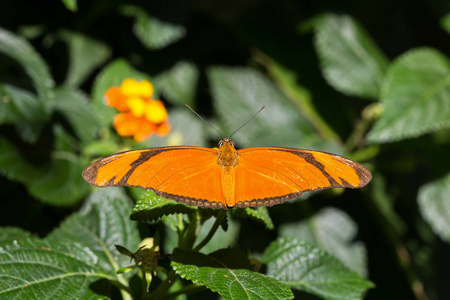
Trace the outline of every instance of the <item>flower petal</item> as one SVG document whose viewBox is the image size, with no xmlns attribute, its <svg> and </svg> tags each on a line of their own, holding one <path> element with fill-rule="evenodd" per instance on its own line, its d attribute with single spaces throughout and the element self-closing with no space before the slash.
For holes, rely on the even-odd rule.
<svg viewBox="0 0 450 300">
<path fill-rule="evenodd" d="M 139 82 L 134 79 L 130 78 L 128 78 L 123 81 L 120 87 L 121 92 L 126 96 L 129 97 L 135 97 L 139 96 L 147 98 L 150 98 L 153 93 L 153 85 L 149 82 L 145 80 Z"/>
<path fill-rule="evenodd" d="M 157 124 L 161 123 L 168 119 L 168 115 L 163 103 L 159 100 L 150 100 L 147 104 L 145 112 L 145 117 L 150 121 Z"/>
<path fill-rule="evenodd" d="M 133 98 L 128 98 L 126 101 L 127 104 L 132 113 L 137 117 L 141 117 L 143 116 L 146 109 L 147 103 L 142 98 L 138 97 L 131 97 Z"/>
<path fill-rule="evenodd" d="M 105 96 L 105 101 L 108 106 L 114 107 L 118 110 L 121 111 L 125 111 L 129 110 L 127 105 L 126 102 L 126 96 L 122 94 L 122 93 L 118 87 L 112 87 L 106 91 Z"/>
</svg>

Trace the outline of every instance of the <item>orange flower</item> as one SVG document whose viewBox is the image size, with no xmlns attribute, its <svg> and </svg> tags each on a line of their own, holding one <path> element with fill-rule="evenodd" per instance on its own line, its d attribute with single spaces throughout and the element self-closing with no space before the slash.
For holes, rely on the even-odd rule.
<svg viewBox="0 0 450 300">
<path fill-rule="evenodd" d="M 159 100 L 153 100 L 151 97 L 153 93 L 153 87 L 151 83 L 145 80 L 139 82 L 134 79 L 125 79 L 122 83 L 120 87 L 111 87 L 105 94 L 106 104 L 117 109 L 119 112 L 114 119 L 114 127 L 120 136 L 132 136 L 137 141 L 142 141 L 149 137 L 155 133 L 161 136 L 167 135 L 170 131 L 170 125 L 168 122 L 168 115 L 163 103 Z"/>
</svg>

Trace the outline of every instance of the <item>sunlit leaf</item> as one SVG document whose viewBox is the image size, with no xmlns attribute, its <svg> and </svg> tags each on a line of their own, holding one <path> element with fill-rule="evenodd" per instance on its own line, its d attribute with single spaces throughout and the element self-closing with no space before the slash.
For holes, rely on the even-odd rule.
<svg viewBox="0 0 450 300">
<path fill-rule="evenodd" d="M 345 94 L 356 96 L 364 98 L 378 99 L 381 86 L 388 63 L 387 59 L 358 22 L 348 16 L 339 16 L 330 14 L 323 17 L 316 27 L 317 32 L 315 40 L 315 45 L 320 61 L 323 74 L 328 83 L 337 90 Z"/>
<path fill-rule="evenodd" d="M 68 9 L 73 12 L 76 12 L 78 8 L 77 5 L 77 0 L 61 0 L 62 2 L 66 7 Z"/>
<path fill-rule="evenodd" d="M 69 52 L 69 67 L 67 76 L 65 82 L 65 84 L 72 86 L 79 86 L 93 70 L 105 62 L 111 55 L 111 51 L 109 47 L 103 43 L 79 33 L 78 33 L 65 30 L 60 32 L 60 38 L 67 43 Z M 76 1 L 75 4 L 75 11 L 76 9 Z"/>
<path fill-rule="evenodd" d="M 327 299 L 360 299 L 365 291 L 374 286 L 373 283 L 363 278 L 356 273 L 346 268 L 342 263 L 326 252 L 302 241 L 290 238 L 280 238 L 268 247 L 263 258 L 263 262 L 267 264 L 267 274 L 285 283 L 293 288 L 305 291 Z"/>
<path fill-rule="evenodd" d="M 0 247 L 0 290 L 0 298 L 5 299 L 97 299 L 101 297 L 89 288 L 92 283 L 100 279 L 114 279 L 98 268 L 96 255 L 90 250 L 75 243 L 67 243 L 56 240 L 43 241 L 35 239 L 23 240 L 4 246 Z"/>
<path fill-rule="evenodd" d="M 121 10 L 124 15 L 134 17 L 135 22 L 133 30 L 138 39 L 147 47 L 150 49 L 158 49 L 163 48 L 170 44 L 171 44 L 184 37 L 186 33 L 186 29 L 180 25 L 156 18 L 148 13 L 142 8 L 138 6 L 126 5 Z"/>
<path fill-rule="evenodd" d="M 173 254 L 172 268 L 183 278 L 199 284 L 204 285 L 209 289 L 220 294 L 225 299 L 293 299 L 292 291 L 284 284 L 272 278 L 256 272 L 250 271 L 251 267 L 250 263 L 246 257 L 240 252 L 231 249 L 221 250 L 207 256 L 203 254 L 191 251 L 176 249 Z"/>
<path fill-rule="evenodd" d="M 444 240 L 450 243 L 450 203 L 449 199 L 450 187 L 450 174 L 442 178 L 424 185 L 419 189 L 418 196 L 418 201 L 420 210 L 423 216 L 431 226 L 434 232 Z"/>
<path fill-rule="evenodd" d="M 1 231 L 0 238 L 0 245 L 3 245 L 12 243 L 15 241 L 21 240 L 25 240 L 32 237 L 31 233 L 22 229 L 18 227 L 0 227 L 0 233 Z"/>
<path fill-rule="evenodd" d="M 280 236 L 296 238 L 315 245 L 331 254 L 340 260 L 345 266 L 363 276 L 367 275 L 366 263 L 367 264 L 366 250 L 364 246 L 361 242 L 353 242 L 356 236 L 357 230 L 357 226 L 349 216 L 341 210 L 334 208 L 325 208 L 302 222 L 296 223 L 292 223 L 283 224 L 280 228 Z"/>
<path fill-rule="evenodd" d="M 379 143 L 395 141 L 417 136 L 444 128 L 450 127 L 450 85 L 450 60 L 444 55 L 436 50 L 428 48 L 420 48 L 409 51 L 395 60 L 389 70 L 383 88 L 381 97 L 384 110 L 380 118 L 369 133 L 368 138 L 370 142 Z"/>
</svg>

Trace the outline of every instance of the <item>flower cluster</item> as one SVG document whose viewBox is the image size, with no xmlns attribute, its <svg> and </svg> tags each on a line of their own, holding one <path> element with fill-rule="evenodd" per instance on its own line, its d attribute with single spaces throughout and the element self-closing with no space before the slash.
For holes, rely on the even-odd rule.
<svg viewBox="0 0 450 300">
<path fill-rule="evenodd" d="M 134 79 L 125 79 L 119 87 L 112 87 L 105 93 L 105 99 L 108 106 L 115 107 L 119 112 L 114 119 L 114 127 L 121 136 L 132 136 L 137 141 L 142 141 L 149 137 L 155 133 L 160 136 L 166 136 L 170 130 L 167 111 L 163 103 L 159 100 L 152 99 L 153 87 L 151 83 L 145 80 L 139 82 Z"/>
</svg>

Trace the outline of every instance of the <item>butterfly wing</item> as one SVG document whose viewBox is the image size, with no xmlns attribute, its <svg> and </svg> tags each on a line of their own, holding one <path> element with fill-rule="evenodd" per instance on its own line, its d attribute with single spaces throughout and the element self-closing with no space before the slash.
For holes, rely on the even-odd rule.
<svg viewBox="0 0 450 300">
<path fill-rule="evenodd" d="M 360 164 L 340 156 L 324 152 L 278 147 L 260 147 L 238 150 L 238 163 L 236 167 L 236 207 L 246 207 L 271 206 L 299 196 L 304 192 L 308 192 L 335 187 L 359 188 L 364 186 L 371 180 L 372 176 L 370 172 Z"/>
<path fill-rule="evenodd" d="M 92 185 L 101 187 L 112 186 L 128 186 L 153 190 L 157 195 L 190 205 L 196 205 L 202 207 L 223 207 L 222 176 L 221 168 L 217 163 L 217 150 L 199 147 L 164 147 L 123 152 L 98 160 L 86 168 L 83 173 L 84 179 Z"/>
</svg>

